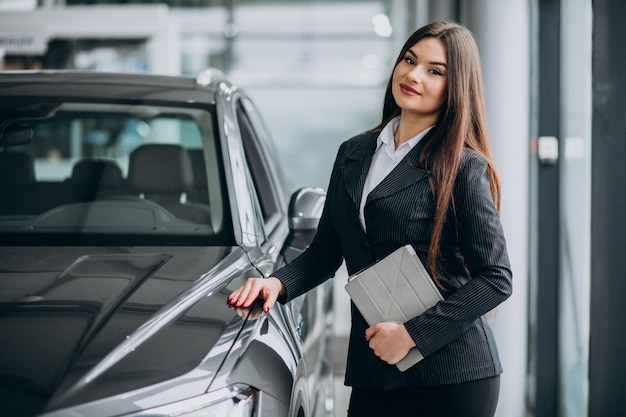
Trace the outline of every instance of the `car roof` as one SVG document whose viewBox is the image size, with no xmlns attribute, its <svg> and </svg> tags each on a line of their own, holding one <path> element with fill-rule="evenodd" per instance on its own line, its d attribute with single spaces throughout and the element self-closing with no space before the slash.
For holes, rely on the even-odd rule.
<svg viewBox="0 0 626 417">
<path fill-rule="evenodd" d="M 118 73 L 64 70 L 45 70 L 41 71 L 8 71 L 0 72 L 0 97 L 22 97 L 27 96 L 90 99 L 157 100 L 187 103 L 214 103 L 217 95 L 231 92 L 235 89 L 218 71 L 201 73 L 198 77 L 161 75 L 142 73 Z"/>
</svg>

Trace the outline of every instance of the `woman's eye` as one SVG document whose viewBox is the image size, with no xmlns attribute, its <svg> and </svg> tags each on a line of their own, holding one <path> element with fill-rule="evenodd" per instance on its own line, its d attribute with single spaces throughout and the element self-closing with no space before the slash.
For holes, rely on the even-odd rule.
<svg viewBox="0 0 626 417">
<path fill-rule="evenodd" d="M 415 61 L 410 57 L 408 57 L 408 56 L 404 58 L 405 62 L 406 62 L 411 65 L 415 65 Z"/>
<path fill-rule="evenodd" d="M 430 73 L 434 75 L 443 75 L 439 70 L 435 69 L 432 69 L 428 71 L 430 72 Z"/>
</svg>

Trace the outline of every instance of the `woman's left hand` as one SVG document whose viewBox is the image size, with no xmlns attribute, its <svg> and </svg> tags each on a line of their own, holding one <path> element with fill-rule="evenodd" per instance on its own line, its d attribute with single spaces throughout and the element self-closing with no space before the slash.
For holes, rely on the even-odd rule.
<svg viewBox="0 0 626 417">
<path fill-rule="evenodd" d="M 365 335 L 366 339 L 369 343 L 369 347 L 373 350 L 376 356 L 390 365 L 394 365 L 404 358 L 408 354 L 410 349 L 416 346 L 413 340 L 404 326 L 401 324 L 390 322 L 382 322 L 368 328 Z"/>
</svg>

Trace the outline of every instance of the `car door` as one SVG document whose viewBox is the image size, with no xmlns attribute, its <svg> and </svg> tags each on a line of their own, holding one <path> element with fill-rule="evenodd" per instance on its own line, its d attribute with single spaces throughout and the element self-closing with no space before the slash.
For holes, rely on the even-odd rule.
<svg viewBox="0 0 626 417">
<path fill-rule="evenodd" d="M 252 177 L 262 215 L 263 227 L 261 247 L 268 252 L 279 250 L 280 256 L 270 262 L 265 260 L 258 266 L 266 276 L 276 268 L 291 261 L 309 245 L 315 234 L 316 223 L 312 217 L 321 215 L 320 209 L 325 195 L 320 190 L 310 189 L 302 189 L 294 192 L 289 205 L 286 199 L 286 182 L 278 161 L 268 148 L 272 145 L 264 136 L 264 128 L 251 102 L 242 97 L 236 104 L 237 121 L 241 132 L 246 158 Z M 328 394 L 326 385 L 319 382 L 332 375 L 331 357 L 332 319 L 332 285 L 327 283 L 297 298 L 284 306 L 287 318 L 291 323 L 294 335 L 306 365 L 306 376 L 310 406 L 315 414 L 321 415 Z M 294 222 L 286 222 L 286 217 L 292 214 L 288 209 L 299 214 L 306 212 L 312 216 L 307 218 L 308 222 L 300 222 L 302 227 L 295 227 Z M 304 207 L 295 207 L 299 204 L 311 206 L 311 210 Z"/>
</svg>

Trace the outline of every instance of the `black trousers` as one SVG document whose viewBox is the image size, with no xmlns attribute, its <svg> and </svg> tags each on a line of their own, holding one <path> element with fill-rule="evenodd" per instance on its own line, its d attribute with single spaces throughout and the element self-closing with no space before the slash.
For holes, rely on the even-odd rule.
<svg viewBox="0 0 626 417">
<path fill-rule="evenodd" d="M 387 391 L 358 388 L 353 388 L 349 404 L 348 417 L 488 417 L 492 417 L 495 413 L 499 395 L 500 377 L 494 377 L 465 383 L 427 387 L 411 387 Z"/>
</svg>

